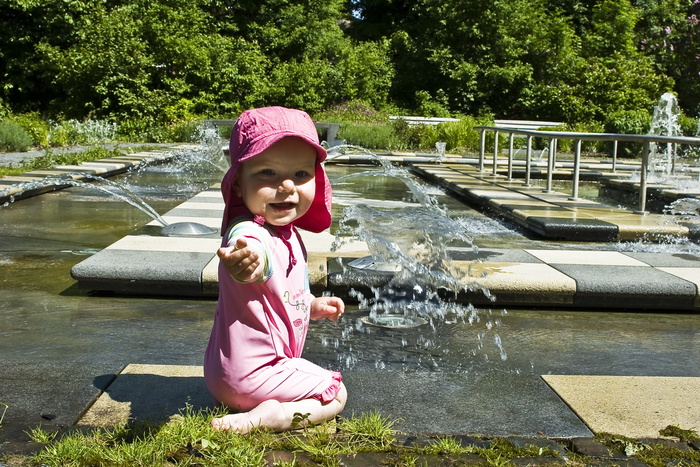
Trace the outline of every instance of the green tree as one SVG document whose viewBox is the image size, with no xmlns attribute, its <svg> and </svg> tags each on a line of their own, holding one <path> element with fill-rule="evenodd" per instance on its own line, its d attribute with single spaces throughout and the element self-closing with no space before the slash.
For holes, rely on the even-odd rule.
<svg viewBox="0 0 700 467">
<path fill-rule="evenodd" d="M 74 39 L 72 33 L 76 24 L 85 17 L 89 17 L 94 8 L 102 4 L 104 0 L 6 0 L 0 3 L 0 79 L 2 96 L 16 111 L 23 112 L 34 110 L 44 110 L 49 101 L 61 95 L 61 90 L 52 84 L 51 80 L 55 70 L 37 55 L 36 46 L 41 40 L 59 47 L 69 47 Z"/>
<path fill-rule="evenodd" d="M 588 57 L 607 57 L 619 54 L 626 56 L 634 55 L 637 51 L 635 36 L 635 29 L 639 16 L 638 10 L 632 6 L 629 0 L 604 0 L 593 7 L 591 25 L 589 29 L 584 35 L 584 43 L 583 54 Z"/>
<path fill-rule="evenodd" d="M 697 116 L 700 112 L 700 33 L 700 4 L 692 0 L 636 0 L 643 14 L 637 28 L 637 39 L 644 54 L 653 59 L 658 69 L 676 80 L 674 90 L 679 99 L 679 105 L 688 115 Z"/>
<path fill-rule="evenodd" d="M 548 12 L 541 0 L 523 0 L 483 2 L 475 0 L 452 2 L 445 0 L 425 0 L 414 2 L 399 0 L 357 0 L 350 4 L 358 16 L 349 32 L 358 39 L 375 39 L 382 29 L 391 38 L 396 75 L 391 95 L 401 106 L 416 107 L 418 97 L 426 92 L 434 98 L 444 95 L 448 106 L 452 111 L 475 114 L 492 113 L 514 117 L 546 117 L 546 115 L 528 115 L 529 99 L 538 79 L 552 70 L 560 69 L 576 45 L 571 27 L 558 11 Z"/>
<path fill-rule="evenodd" d="M 277 104 L 301 107 L 311 111 L 352 99 L 360 99 L 380 105 L 385 102 L 393 74 L 386 42 L 356 44 L 342 32 L 341 1 L 307 0 L 218 1 L 214 0 L 93 0 L 89 1 L 49 0 L 41 11 L 39 1 L 14 0 L 0 9 L 15 20 L 6 43 L 0 43 L 6 100 L 15 105 L 42 102 L 42 109 L 71 118 L 137 118 L 156 123 L 167 123 L 175 119 L 203 115 L 235 114 L 251 106 Z M 18 41 L 24 48 L 12 48 Z"/>
</svg>

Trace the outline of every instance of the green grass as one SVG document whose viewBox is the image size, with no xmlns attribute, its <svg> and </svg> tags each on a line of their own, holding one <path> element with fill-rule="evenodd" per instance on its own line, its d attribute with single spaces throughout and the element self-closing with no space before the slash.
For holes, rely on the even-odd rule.
<svg viewBox="0 0 700 467">
<path fill-rule="evenodd" d="M 596 439 L 607 446 L 610 450 L 623 453 L 628 456 L 632 456 L 642 462 L 652 467 L 662 467 L 670 465 L 687 466 L 700 466 L 700 451 L 692 450 L 683 450 L 676 446 L 654 441 L 645 442 L 618 435 L 607 433 L 600 433 L 596 435 Z M 695 430 L 685 430 L 673 425 L 659 431 L 661 436 L 676 438 L 683 442 L 688 443 L 692 442 L 696 443 L 700 442 L 700 438 Z"/>
<path fill-rule="evenodd" d="M 210 425 L 211 417 L 223 415 L 221 410 L 194 410 L 189 406 L 169 422 L 158 425 L 135 424 L 111 429 L 94 429 L 70 433 L 58 436 L 39 427 L 27 433 L 34 442 L 42 444 L 44 448 L 32 455 L 0 458 L 0 464 L 23 466 L 209 466 L 341 466 L 341 458 L 364 453 L 381 453 L 383 465 L 392 466 L 436 465 L 434 459 L 440 459 L 440 465 L 512 466 L 539 457 L 538 465 L 588 465 L 590 460 L 570 452 L 564 460 L 554 451 L 534 445 L 516 445 L 503 438 L 495 438 L 481 446 L 463 444 L 451 436 L 432 437 L 428 442 L 405 446 L 397 439 L 398 434 L 394 427 L 397 421 L 375 412 L 344 418 L 291 432 L 275 433 L 265 430 L 256 430 L 246 435 L 216 431 Z M 685 451 L 666 445 L 645 444 L 619 436 L 604 434 L 596 438 L 614 451 L 628 452 L 633 458 L 653 466 L 660 465 L 700 465 L 700 452 Z M 667 434 L 689 441 L 698 439 L 695 431 L 675 429 Z M 464 456 L 470 456 L 468 464 Z"/>
</svg>

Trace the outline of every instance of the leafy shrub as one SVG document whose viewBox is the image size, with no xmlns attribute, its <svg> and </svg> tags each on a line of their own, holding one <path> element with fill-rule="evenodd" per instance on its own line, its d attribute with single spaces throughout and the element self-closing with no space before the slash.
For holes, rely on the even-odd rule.
<svg viewBox="0 0 700 467">
<path fill-rule="evenodd" d="M 644 134 L 648 133 L 651 126 L 652 117 L 648 112 L 641 110 L 623 110 L 610 113 L 604 123 L 605 131 L 609 133 L 634 134 Z"/>
<path fill-rule="evenodd" d="M 167 125 L 159 125 L 144 119 L 129 119 L 120 122 L 118 133 L 119 139 L 135 142 L 164 143 L 175 142 L 192 142 L 198 140 L 198 132 L 199 122 L 195 120 L 174 122 Z"/>
<path fill-rule="evenodd" d="M 700 120 L 690 117 L 681 114 L 678 118 L 678 123 L 681 129 L 681 134 L 684 136 L 697 136 L 700 132 Z"/>
<path fill-rule="evenodd" d="M 9 107 L 7 105 L 1 97 L 0 100 L 0 120 L 5 119 L 11 114 Z"/>
<path fill-rule="evenodd" d="M 141 142 L 148 141 L 147 133 L 149 128 L 153 126 L 153 125 L 141 119 L 125 119 L 120 121 L 117 137 L 117 139 L 135 142 Z"/>
<path fill-rule="evenodd" d="M 652 117 L 648 112 L 641 110 L 620 110 L 622 111 L 613 112 L 609 114 L 604 124 L 606 132 L 610 133 L 629 134 L 647 134 L 651 126 Z M 618 155 L 625 157 L 633 157 L 641 153 L 642 143 L 636 142 L 618 142 Z"/>
<path fill-rule="evenodd" d="M 41 118 L 38 112 L 32 112 L 13 116 L 9 119 L 23 127 L 30 135 L 33 141 L 33 146 L 47 147 L 49 142 L 49 124 Z"/>
<path fill-rule="evenodd" d="M 32 137 L 24 128 L 17 123 L 10 121 L 2 121 L 0 124 L 0 151 L 7 152 L 26 152 L 32 145 Z"/>
<path fill-rule="evenodd" d="M 355 100 L 342 103 L 322 112 L 318 112 L 313 115 L 314 121 L 330 123 L 376 124 L 384 124 L 388 122 L 391 112 L 390 108 L 382 111 L 374 109 L 371 105 L 364 101 L 360 100 Z"/>
<path fill-rule="evenodd" d="M 114 141 L 117 134 L 117 124 L 103 120 L 89 120 L 82 122 L 75 120 L 69 120 L 61 122 L 52 126 L 49 133 L 49 142 L 52 147 L 57 147 L 71 145 L 88 145 L 106 142 Z"/>
<path fill-rule="evenodd" d="M 415 104 L 418 114 L 422 116 L 443 117 L 450 117 L 450 112 L 448 109 L 447 97 L 440 90 L 437 98 L 433 98 L 428 91 L 420 90 L 415 92 Z"/>
<path fill-rule="evenodd" d="M 424 138 L 425 131 L 425 127 L 421 125 L 410 125 L 405 119 L 397 119 L 392 121 L 391 125 L 393 134 L 405 144 L 405 148 L 400 149 L 410 149 L 414 150 L 421 148 L 421 142 Z"/>
<path fill-rule="evenodd" d="M 194 142 L 198 141 L 200 134 L 200 125 L 198 121 L 192 121 L 188 122 L 183 122 L 171 125 L 167 127 L 167 142 Z"/>
<path fill-rule="evenodd" d="M 447 149 L 463 148 L 470 150 L 478 150 L 480 142 L 480 132 L 474 128 L 480 125 L 485 125 L 489 122 L 469 116 L 461 117 L 459 122 L 447 122 L 437 125 L 438 139 L 431 144 L 432 147 L 438 141 L 443 141 L 447 143 Z"/>
<path fill-rule="evenodd" d="M 493 123 L 489 118 L 480 119 L 468 116 L 462 118 L 458 121 L 450 121 L 441 123 L 437 125 L 409 125 L 403 120 L 395 120 L 394 129 L 396 136 L 406 143 L 409 148 L 414 149 L 433 150 L 437 142 L 446 142 L 446 150 L 454 150 L 458 148 L 465 150 L 478 151 L 480 143 L 480 132 L 474 128 L 480 125 L 488 125 Z M 487 144 L 493 145 L 493 133 L 487 133 Z M 499 139 L 499 147 L 505 147 L 507 140 Z"/>
<path fill-rule="evenodd" d="M 387 123 L 383 125 L 360 124 L 346 123 L 339 126 L 338 138 L 345 139 L 347 144 L 355 145 L 370 149 L 399 149 L 398 141 L 393 135 L 393 128 Z"/>
<path fill-rule="evenodd" d="M 567 124 L 562 128 L 558 128 L 556 129 L 569 132 L 586 133 L 605 133 L 603 125 L 597 122 L 578 122 L 580 123 Z M 609 142 L 595 141 L 589 141 L 583 140 L 581 148 L 582 152 L 592 152 L 597 153 L 605 151 L 610 144 Z M 560 139 L 557 143 L 557 150 L 561 152 L 574 152 L 574 140 L 568 139 Z"/>
</svg>

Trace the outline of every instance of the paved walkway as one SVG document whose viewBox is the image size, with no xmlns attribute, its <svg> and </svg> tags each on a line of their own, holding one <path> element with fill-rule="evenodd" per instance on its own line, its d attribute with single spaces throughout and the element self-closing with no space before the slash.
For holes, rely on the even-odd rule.
<svg viewBox="0 0 700 467">
<path fill-rule="evenodd" d="M 469 203 L 502 216 L 548 239 L 607 242 L 661 239 L 680 236 L 685 237 L 696 236 L 700 226 L 697 222 L 680 222 L 674 216 L 658 214 L 641 214 L 581 198 L 573 199 L 570 194 L 547 192 L 536 186 L 524 186 L 522 180 L 510 180 L 503 176 L 495 176 L 479 171 L 474 166 L 446 164 L 440 165 L 412 164 L 413 171 L 430 181 L 444 187 Z"/>
</svg>

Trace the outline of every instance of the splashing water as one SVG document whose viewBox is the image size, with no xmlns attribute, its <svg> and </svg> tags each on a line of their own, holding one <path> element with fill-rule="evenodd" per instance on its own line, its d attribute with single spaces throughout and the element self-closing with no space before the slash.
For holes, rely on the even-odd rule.
<svg viewBox="0 0 700 467">
<path fill-rule="evenodd" d="M 682 198 L 673 202 L 667 206 L 664 210 L 664 214 L 679 215 L 683 215 L 700 216 L 700 199 L 694 198 Z"/>
<path fill-rule="evenodd" d="M 95 189 L 126 202 L 140 210 L 165 227 L 169 224 L 159 215 L 155 209 L 146 202 L 139 196 L 124 186 L 117 183 L 101 177 L 89 174 L 76 172 L 72 174 L 63 174 L 59 176 L 49 176 L 37 181 L 27 182 L 23 182 L 12 186 L 18 188 L 20 193 L 40 189 L 51 185 L 59 187 L 69 186 Z M 93 181 L 98 183 L 92 183 L 73 179 L 72 176 L 79 176 Z M 4 203 L 3 208 L 8 206 L 16 200 L 12 195 L 8 201 Z"/>
<path fill-rule="evenodd" d="M 20 182 L 0 191 L 0 195 L 7 196 L 14 192 L 2 206 L 7 207 L 17 199 L 23 193 L 35 191 L 45 191 L 47 186 L 65 187 L 69 186 L 94 189 L 126 202 L 140 210 L 159 223 L 163 228 L 163 233 L 167 235 L 208 235 L 217 231 L 206 226 L 191 222 L 181 222 L 170 224 L 164 220 L 158 212 L 140 196 L 133 191 L 129 185 L 128 181 L 117 182 L 84 171 L 77 171 L 48 177 L 30 182 Z M 198 131 L 199 145 L 182 146 L 171 153 L 175 168 L 172 163 L 166 170 L 170 172 L 178 170 L 188 173 L 188 180 L 196 177 L 193 167 L 201 164 L 214 167 L 219 171 L 225 171 L 222 162 L 224 158 L 221 143 L 221 139 L 213 128 L 200 127 Z M 155 159 L 144 158 L 140 164 L 129 170 L 127 178 L 131 177 L 149 168 Z"/>
<path fill-rule="evenodd" d="M 452 217 L 430 192 L 434 189 L 422 184 L 405 169 L 395 166 L 385 159 L 362 148 L 344 146 L 341 150 L 358 150 L 379 164 L 379 169 L 344 176 L 333 180 L 334 189 L 355 178 L 368 177 L 386 177 L 400 180 L 410 192 L 410 200 L 404 200 L 403 207 L 384 203 L 381 208 L 360 204 L 353 204 L 344 208 L 333 249 L 336 250 L 346 243 L 358 239 L 367 244 L 371 257 L 363 259 L 369 267 L 353 268 L 359 261 L 353 261 L 344 266 L 342 275 L 345 283 L 358 284 L 362 290 L 352 289 L 350 293 L 368 315 L 358 319 L 343 332 L 344 340 L 358 334 L 371 333 L 374 326 L 397 329 L 427 325 L 412 344 L 402 341 L 400 348 L 412 347 L 428 353 L 431 368 L 439 364 L 440 359 L 433 355 L 442 345 L 433 337 L 427 337 L 424 333 L 431 330 L 435 333 L 445 326 L 457 323 L 475 325 L 482 322 L 482 312 L 467 303 L 457 303 L 457 295 L 465 293 L 481 293 L 492 299 L 489 291 L 474 282 L 464 281 L 468 274 L 459 268 L 450 257 L 450 250 L 475 250 L 468 223 L 464 219 Z M 501 359 L 505 360 L 507 356 L 499 336 L 494 331 L 500 321 L 488 319 L 481 324 L 487 328 L 475 335 L 478 342 L 471 355 L 487 355 L 482 349 L 485 337 L 490 335 Z M 344 353 L 342 359 L 345 364 L 356 361 L 357 355 L 350 359 Z M 385 367 L 386 362 L 380 360 L 377 367 Z"/>
<path fill-rule="evenodd" d="M 678 136 L 680 133 L 680 126 L 678 122 L 678 118 L 680 114 L 680 109 L 675 95 L 671 93 L 664 93 L 661 97 L 658 104 L 654 109 L 650 134 L 664 136 Z M 669 175 L 675 172 L 676 154 L 676 145 L 672 143 L 659 144 L 655 143 L 650 143 L 650 153 L 651 169 L 653 173 L 659 170 L 662 174 Z"/>
</svg>

